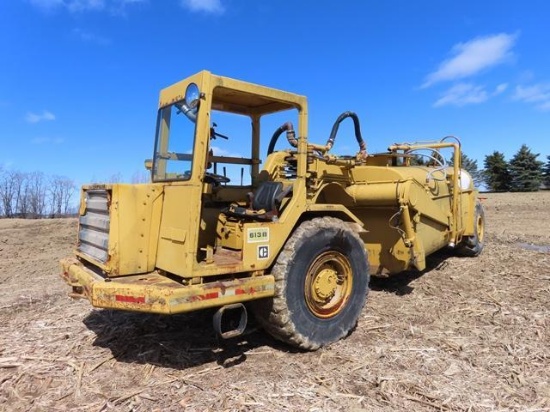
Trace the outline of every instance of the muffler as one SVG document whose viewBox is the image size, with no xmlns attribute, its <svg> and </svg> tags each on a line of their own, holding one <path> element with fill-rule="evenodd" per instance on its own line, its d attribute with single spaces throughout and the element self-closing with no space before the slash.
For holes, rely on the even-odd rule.
<svg viewBox="0 0 550 412">
<path fill-rule="evenodd" d="M 214 329 L 219 336 L 224 339 L 234 338 L 241 335 L 244 331 L 247 325 L 247 321 L 248 319 L 246 307 L 241 303 L 236 303 L 220 307 L 213 317 L 213 325 Z"/>
</svg>

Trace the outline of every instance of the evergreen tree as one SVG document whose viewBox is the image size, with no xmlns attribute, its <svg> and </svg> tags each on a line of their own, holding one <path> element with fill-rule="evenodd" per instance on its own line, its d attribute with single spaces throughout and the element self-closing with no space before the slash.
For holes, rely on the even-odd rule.
<svg viewBox="0 0 550 412">
<path fill-rule="evenodd" d="M 411 165 L 416 166 L 422 166 L 426 164 L 425 158 L 423 156 L 416 154 L 411 159 Z"/>
<path fill-rule="evenodd" d="M 509 166 L 505 159 L 504 154 L 495 150 L 491 155 L 485 155 L 483 177 L 485 183 L 489 190 L 498 192 L 510 190 L 510 183 L 511 179 Z"/>
<path fill-rule="evenodd" d="M 544 165 L 543 170 L 543 181 L 547 189 L 550 189 L 550 155 L 548 155 L 547 158 L 547 163 Z"/>
<path fill-rule="evenodd" d="M 483 181 L 483 177 L 482 173 L 478 169 L 477 160 L 470 159 L 466 154 L 461 151 L 461 168 L 467 171 L 472 177 L 475 186 L 478 188 Z M 452 167 L 454 164 L 454 152 L 449 163 Z"/>
<path fill-rule="evenodd" d="M 539 155 L 531 152 L 527 145 L 523 144 L 519 150 L 514 156 L 510 162 L 511 186 L 511 190 L 523 192 L 539 190 L 542 182 L 542 168 L 543 162 L 536 160 Z"/>
</svg>

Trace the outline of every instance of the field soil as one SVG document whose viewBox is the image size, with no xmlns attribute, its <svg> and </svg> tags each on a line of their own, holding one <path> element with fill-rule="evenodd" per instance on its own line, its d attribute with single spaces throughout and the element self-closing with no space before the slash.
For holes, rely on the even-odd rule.
<svg viewBox="0 0 550 412">
<path fill-rule="evenodd" d="M 87 301 L 68 298 L 68 288 L 59 277 L 58 259 L 70 255 L 76 239 L 76 220 L 0 220 L 0 411 L 282 411 L 550 411 L 550 191 L 530 194 L 483 194 L 486 217 L 486 248 L 479 258 L 459 258 L 445 251 L 429 258 L 429 268 L 422 273 L 408 272 L 387 279 L 372 279 L 367 304 L 355 330 L 348 338 L 315 352 L 301 352 L 279 343 L 252 324 L 245 335 L 230 341 L 218 341 L 211 327 L 211 312 L 166 317 L 93 309 Z"/>
</svg>

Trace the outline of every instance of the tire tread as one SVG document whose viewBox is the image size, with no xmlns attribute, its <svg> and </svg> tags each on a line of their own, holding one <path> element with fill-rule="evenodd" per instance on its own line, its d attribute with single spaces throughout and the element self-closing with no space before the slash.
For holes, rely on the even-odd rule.
<svg viewBox="0 0 550 412">
<path fill-rule="evenodd" d="M 266 331 L 276 338 L 282 341 L 305 350 L 315 350 L 321 347 L 324 343 L 314 341 L 309 337 L 299 332 L 291 319 L 289 309 L 285 297 L 286 279 L 293 260 L 300 245 L 310 239 L 312 232 L 325 228 L 329 229 L 336 228 L 341 229 L 344 222 L 336 218 L 330 217 L 318 217 L 304 222 L 298 226 L 286 243 L 277 259 L 272 271 L 275 278 L 275 295 L 272 300 L 255 301 L 253 308 L 259 323 Z M 363 243 L 358 234 L 347 227 L 345 231 L 357 241 Z M 344 337 L 349 331 L 343 329 L 340 338 Z M 367 296 L 366 292 L 360 308 L 364 306 Z M 366 251 L 364 251 L 366 260 Z"/>
</svg>

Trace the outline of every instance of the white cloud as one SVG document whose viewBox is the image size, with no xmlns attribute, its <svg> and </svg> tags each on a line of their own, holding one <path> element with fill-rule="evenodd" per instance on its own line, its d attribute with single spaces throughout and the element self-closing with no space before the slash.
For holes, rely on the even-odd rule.
<svg viewBox="0 0 550 412">
<path fill-rule="evenodd" d="M 439 107 L 448 105 L 463 106 L 470 104 L 478 104 L 486 101 L 489 97 L 484 87 L 466 83 L 460 83 L 453 86 L 445 92 L 441 98 L 434 103 L 434 107 Z"/>
<path fill-rule="evenodd" d="M 447 105 L 452 105 L 460 107 L 465 105 L 482 103 L 497 95 L 504 93 L 508 89 L 508 84 L 504 83 L 497 85 L 492 93 L 487 92 L 485 86 L 481 85 L 476 85 L 469 83 L 459 83 L 449 88 L 434 104 L 433 107 L 439 107 Z"/>
<path fill-rule="evenodd" d="M 529 102 L 538 102 L 543 101 L 550 100 L 550 84 L 534 84 L 536 85 L 526 87 L 522 86 L 517 86 L 515 92 L 514 99 Z"/>
<path fill-rule="evenodd" d="M 230 151 L 216 146 L 212 146 L 213 153 L 215 156 L 232 157 L 244 157 L 243 155 L 236 152 Z"/>
<path fill-rule="evenodd" d="M 31 123 L 36 123 L 42 121 L 52 121 L 56 119 L 55 115 L 47 110 L 43 110 L 42 113 L 38 113 L 28 112 L 25 117 L 26 122 Z"/>
<path fill-rule="evenodd" d="M 507 90 L 508 86 L 508 83 L 503 83 L 501 84 L 500 84 L 496 87 L 494 93 L 493 91 L 493 96 L 499 95 L 500 94 Z"/>
<path fill-rule="evenodd" d="M 550 110 L 550 83 L 541 83 L 530 86 L 516 86 L 514 95 L 513 99 L 524 102 L 529 103 L 534 103 L 536 108 L 541 110 L 546 111 Z"/>
<path fill-rule="evenodd" d="M 483 70 L 503 63 L 509 60 L 513 55 L 511 50 L 515 43 L 517 36 L 516 34 L 510 34 L 503 33 L 494 35 L 476 38 L 465 43 L 460 43 L 453 46 L 451 53 L 452 57 L 442 62 L 437 70 L 427 76 L 421 88 L 429 87 L 436 83 L 461 79 L 475 75 Z"/>
<path fill-rule="evenodd" d="M 221 3 L 221 0 L 181 0 L 181 5 L 191 11 L 196 12 L 203 12 L 215 14 L 220 14 L 224 12 L 224 9 Z"/>
</svg>

